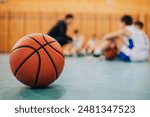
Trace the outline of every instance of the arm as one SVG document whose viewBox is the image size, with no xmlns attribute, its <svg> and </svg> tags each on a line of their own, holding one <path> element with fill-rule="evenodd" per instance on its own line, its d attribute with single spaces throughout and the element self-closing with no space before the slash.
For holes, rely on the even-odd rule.
<svg viewBox="0 0 150 117">
<path fill-rule="evenodd" d="M 59 24 L 60 28 L 60 35 L 65 38 L 71 41 L 72 39 L 72 38 L 66 35 L 66 26 L 63 24 L 61 23 Z"/>
<path fill-rule="evenodd" d="M 60 25 L 60 34 L 62 37 L 66 37 L 66 30 L 65 25 L 64 27 L 61 23 Z"/>
<path fill-rule="evenodd" d="M 125 34 L 125 30 L 121 30 L 111 33 L 108 34 L 103 37 L 103 40 L 111 39 L 115 39 L 119 37 L 120 36 Z"/>
</svg>

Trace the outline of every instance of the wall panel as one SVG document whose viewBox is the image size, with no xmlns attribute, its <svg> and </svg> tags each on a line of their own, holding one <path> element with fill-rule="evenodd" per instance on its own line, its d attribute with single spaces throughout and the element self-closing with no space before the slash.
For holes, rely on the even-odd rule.
<svg viewBox="0 0 150 117">
<path fill-rule="evenodd" d="M 43 33 L 47 33 L 50 29 L 58 20 L 63 19 L 66 13 L 72 13 L 75 15 L 75 19 L 72 25 L 69 27 L 68 34 L 72 36 L 74 29 L 78 29 L 84 35 L 86 39 L 89 39 L 93 33 L 96 33 L 99 38 L 106 33 L 116 30 L 118 27 L 118 22 L 120 18 L 123 14 L 131 14 L 135 19 L 139 19 L 143 21 L 145 25 L 144 30 L 150 35 L 150 0 L 110 0 L 110 2 L 107 0 L 43 0 L 9 0 L 4 4 L 0 4 L 0 52 L 5 52 L 11 49 L 18 39 L 27 34 L 32 33 L 38 32 Z"/>
<path fill-rule="evenodd" d="M 9 14 L 9 26 L 8 30 L 9 34 L 8 36 L 9 44 L 8 42 L 9 46 L 8 44 L 9 51 L 11 50 L 14 45 L 21 37 L 25 35 L 25 13 L 22 11 L 17 11 L 13 10 L 15 11 L 10 11 Z"/>
<path fill-rule="evenodd" d="M 5 11 L 0 11 L 0 52 L 7 52 L 8 50 L 8 44 L 9 46 L 8 41 L 8 13 Z"/>
</svg>

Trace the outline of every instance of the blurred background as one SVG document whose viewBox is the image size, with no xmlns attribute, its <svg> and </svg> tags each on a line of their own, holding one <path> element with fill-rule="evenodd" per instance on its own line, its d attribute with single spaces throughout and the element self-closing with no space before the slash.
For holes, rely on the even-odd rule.
<svg viewBox="0 0 150 117">
<path fill-rule="evenodd" d="M 110 32 L 118 28 L 118 21 L 123 14 L 129 14 L 133 16 L 136 20 L 138 19 L 144 22 L 145 26 L 144 29 L 150 37 L 150 0 L 0 0 L 0 53 L 9 52 L 18 39 L 27 34 L 32 33 L 38 32 L 43 33 L 47 33 L 52 26 L 59 20 L 63 18 L 68 13 L 72 13 L 75 17 L 74 23 L 69 27 L 68 34 L 72 35 L 74 29 L 79 29 L 81 33 L 85 36 L 86 39 L 90 38 L 93 33 L 96 33 L 99 38 L 106 33 Z"/>
</svg>

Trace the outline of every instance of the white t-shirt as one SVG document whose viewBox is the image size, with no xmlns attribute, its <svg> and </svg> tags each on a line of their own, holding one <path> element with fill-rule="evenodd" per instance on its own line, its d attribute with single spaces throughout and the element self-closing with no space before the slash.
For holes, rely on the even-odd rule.
<svg viewBox="0 0 150 117">
<path fill-rule="evenodd" d="M 80 49 L 82 46 L 84 41 L 84 37 L 81 35 L 75 36 L 77 35 L 73 35 L 73 40 L 74 40 L 72 44 L 74 48 Z"/>
<path fill-rule="evenodd" d="M 128 37 L 124 36 L 124 40 L 126 44 L 127 47 L 129 44 L 129 39 L 131 39 L 133 43 L 133 48 L 131 49 L 126 50 L 124 49 L 125 54 L 129 56 L 132 61 L 140 61 L 144 60 L 148 57 L 149 53 L 149 46 L 150 48 L 149 44 L 149 40 L 147 35 L 143 31 L 139 29 L 134 26 L 130 26 L 126 27 L 126 29 L 127 30 L 132 34 Z"/>
<path fill-rule="evenodd" d="M 96 46 L 97 40 L 95 39 L 90 39 L 88 42 L 88 47 L 90 48 L 94 48 Z"/>
</svg>

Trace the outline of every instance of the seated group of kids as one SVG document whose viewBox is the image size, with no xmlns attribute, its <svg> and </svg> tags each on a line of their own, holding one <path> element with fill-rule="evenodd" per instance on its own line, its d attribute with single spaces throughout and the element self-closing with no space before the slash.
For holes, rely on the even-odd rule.
<svg viewBox="0 0 150 117">
<path fill-rule="evenodd" d="M 148 59 L 149 55 L 149 41 L 148 37 L 144 31 L 143 32 L 143 28 L 144 24 L 140 21 L 133 21 L 133 19 L 130 15 L 126 15 L 122 17 L 119 23 L 120 23 L 120 28 L 116 31 L 112 33 L 107 34 L 102 37 L 102 39 L 97 39 L 96 34 L 93 34 L 91 38 L 86 42 L 83 35 L 80 34 L 78 30 L 75 30 L 72 38 L 73 40 L 70 47 L 65 51 L 65 55 L 68 56 L 73 56 L 75 55 L 80 56 L 91 55 L 95 57 L 100 57 L 98 56 L 104 55 L 106 58 L 107 59 L 111 60 L 117 57 L 121 60 L 128 62 L 133 61 L 144 61 Z"/>
</svg>

